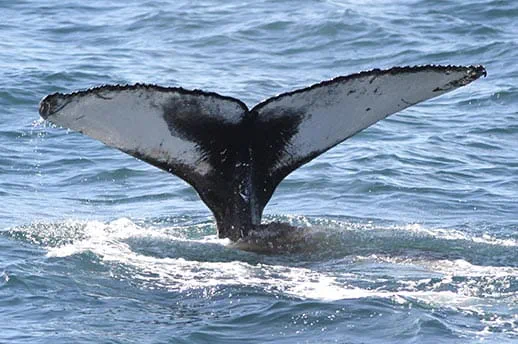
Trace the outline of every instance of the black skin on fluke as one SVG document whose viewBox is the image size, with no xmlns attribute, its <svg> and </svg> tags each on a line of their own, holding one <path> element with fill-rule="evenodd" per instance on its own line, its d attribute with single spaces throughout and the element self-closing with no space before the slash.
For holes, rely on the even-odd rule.
<svg viewBox="0 0 518 344">
<path fill-rule="evenodd" d="M 107 85 L 67 94 L 55 93 L 45 97 L 40 104 L 39 110 L 41 117 L 51 122 L 83 133 L 179 177 L 192 185 L 215 216 L 219 238 L 229 238 L 235 241 L 247 237 L 250 232 L 268 230 L 273 226 L 261 223 L 263 210 L 280 182 L 293 171 L 343 141 L 380 120 L 407 107 L 466 85 L 486 74 L 484 66 L 428 66 L 396 67 L 384 70 L 377 69 L 339 77 L 267 99 L 250 109 L 240 100 L 210 92 L 152 85 Z M 157 138 L 155 131 L 160 131 L 165 136 Z M 201 163 L 209 167 L 200 170 Z M 287 227 L 281 225 L 283 234 Z"/>
</svg>

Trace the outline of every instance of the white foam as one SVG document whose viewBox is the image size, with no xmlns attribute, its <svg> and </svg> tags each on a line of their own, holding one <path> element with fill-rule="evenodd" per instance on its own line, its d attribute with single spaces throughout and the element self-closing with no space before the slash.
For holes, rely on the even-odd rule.
<svg viewBox="0 0 518 344">
<path fill-rule="evenodd" d="M 10 279 L 8 274 L 4 271 L 0 272 L 0 286 L 6 284 L 6 283 L 9 282 L 9 278 Z"/>
<path fill-rule="evenodd" d="M 85 239 L 61 246 L 48 248 L 47 257 L 64 257 L 89 251 L 100 257 L 103 262 L 121 264 L 131 267 L 136 275 L 131 276 L 141 281 L 144 286 L 150 287 L 181 291 L 192 289 L 207 288 L 224 285 L 258 287 L 273 293 L 280 293 L 302 298 L 329 300 L 355 298 L 371 296 L 371 292 L 357 288 L 345 286 L 341 283 L 337 282 L 336 277 L 306 268 L 293 267 L 265 264 L 252 264 L 240 261 L 220 262 L 212 262 L 192 260 L 187 260 L 183 258 L 164 258 L 145 255 L 134 252 L 124 239 L 137 236 L 142 236 L 173 240 L 179 239 L 160 231 L 138 227 L 128 219 L 121 219 L 107 224 L 95 221 L 88 222 L 85 227 Z M 202 239 L 188 241 L 201 243 L 220 244 L 223 248 L 231 242 L 226 239 L 218 239 L 214 236 L 209 236 Z"/>
<path fill-rule="evenodd" d="M 438 228 L 432 229 L 426 228 L 419 224 L 410 224 L 403 226 L 397 226 L 389 227 L 388 229 L 408 232 L 420 235 L 427 235 L 434 238 L 449 240 L 460 240 L 471 241 L 477 243 L 510 247 L 518 247 L 518 240 L 510 239 L 498 239 L 486 233 L 481 236 L 472 236 L 457 230 L 451 229 L 444 229 Z"/>
<path fill-rule="evenodd" d="M 460 240 L 489 245 L 509 247 L 518 247 L 518 240 L 510 238 L 504 239 L 494 237 L 487 233 L 478 236 L 470 235 L 461 231 L 453 229 L 433 228 L 427 228 L 420 224 L 416 223 L 403 225 L 381 226 L 372 222 L 352 222 L 329 219 L 318 218 L 314 219 L 299 215 L 287 215 L 274 217 L 272 221 L 285 221 L 295 226 L 314 227 L 311 229 L 321 231 L 322 227 L 332 229 L 326 231 L 349 231 L 365 233 L 376 232 L 376 236 L 386 236 L 392 238 L 403 235 L 409 235 L 420 237 L 428 237 L 445 240 Z"/>
<path fill-rule="evenodd" d="M 453 278 L 458 276 L 497 279 L 514 278 L 518 276 L 518 269 L 511 267 L 479 266 L 460 259 L 451 261 L 443 259 L 394 257 L 378 255 L 354 258 L 357 263 L 366 260 L 396 264 L 409 264 L 418 265 L 432 272 L 443 274 L 438 282 L 431 283 L 429 278 L 416 280 L 403 278 L 396 280 L 400 287 L 387 289 L 381 288 L 357 287 L 358 281 L 376 283 L 376 277 L 348 273 L 346 267 L 338 272 L 275 263 L 275 259 L 259 259 L 259 263 L 251 263 L 239 258 L 239 254 L 254 254 L 236 251 L 237 260 L 225 261 L 225 256 L 233 247 L 228 239 L 218 239 L 214 234 L 195 240 L 187 239 L 174 228 L 148 228 L 139 226 L 127 219 L 120 219 L 109 223 L 90 221 L 86 223 L 77 239 L 67 244 L 48 248 L 48 257 L 64 257 L 85 252 L 93 252 L 103 263 L 126 267 L 124 274 L 114 275 L 118 278 L 128 278 L 136 280 L 144 288 L 154 289 L 159 288 L 181 292 L 196 289 L 202 289 L 208 292 L 215 287 L 234 286 L 256 287 L 273 294 L 280 294 L 305 299 L 328 300 L 353 299 L 372 297 L 387 298 L 398 304 L 404 304 L 410 300 L 468 310 L 472 308 L 480 310 L 481 305 L 486 306 L 491 303 L 479 295 L 477 284 L 454 285 Z M 206 248 L 201 248 L 200 255 L 208 249 L 216 251 L 210 253 L 211 261 L 193 258 L 192 252 L 187 256 L 175 257 L 148 255 L 137 252 L 127 241 L 136 238 L 152 239 L 164 242 L 164 246 L 169 247 L 173 244 L 185 245 L 184 249 L 189 249 L 189 244 L 212 245 Z M 429 232 L 419 226 L 408 226 L 409 231 Z M 493 297 L 513 297 L 494 291 Z M 454 286 L 458 291 L 444 290 L 449 286 Z M 77 227 L 77 223 L 67 222 L 66 226 Z M 221 261 L 213 261 L 218 255 L 222 256 Z M 442 237 L 449 235 L 443 232 Z"/>
</svg>

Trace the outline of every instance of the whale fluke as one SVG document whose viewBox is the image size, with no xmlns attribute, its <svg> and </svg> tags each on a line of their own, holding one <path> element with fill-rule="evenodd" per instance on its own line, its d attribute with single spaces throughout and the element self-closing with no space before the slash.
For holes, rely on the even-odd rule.
<svg viewBox="0 0 518 344">
<path fill-rule="evenodd" d="M 250 109 L 240 100 L 211 92 L 143 84 L 102 86 L 67 94 L 55 93 L 47 96 L 40 102 L 39 115 L 55 124 L 78 131 L 182 178 L 196 189 L 200 197 L 215 215 L 219 237 L 235 240 L 246 236 L 251 229 L 260 228 L 262 212 L 278 184 L 291 172 L 336 145 L 380 120 L 410 106 L 468 84 L 486 73 L 483 66 L 431 66 L 397 67 L 385 70 L 378 69 L 340 77 L 270 98 Z"/>
</svg>

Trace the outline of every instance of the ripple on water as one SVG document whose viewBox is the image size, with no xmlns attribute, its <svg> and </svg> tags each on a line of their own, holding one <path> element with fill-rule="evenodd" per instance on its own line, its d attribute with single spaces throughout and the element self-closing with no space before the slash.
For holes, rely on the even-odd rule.
<svg viewBox="0 0 518 344">
<path fill-rule="evenodd" d="M 514 1 L 441 2 L 426 0 L 406 1 L 351 1 L 249 2 L 127 2 L 27 1 L 3 2 L 0 50 L 0 103 L 2 107 L 0 138 L 0 241 L 0 301 L 2 312 L 0 342 L 96 342 L 174 341 L 183 342 L 474 342 L 514 343 L 518 337 L 517 301 L 517 145 L 517 7 Z M 357 135 L 296 172 L 280 185 L 266 212 L 307 216 L 266 216 L 267 221 L 282 221 L 305 228 L 287 241 L 266 241 L 265 245 L 242 250 L 227 241 L 216 239 L 213 219 L 189 185 L 82 136 L 36 122 L 38 102 L 47 93 L 82 89 L 101 84 L 144 82 L 209 90 L 239 98 L 252 105 L 264 98 L 323 80 L 367 69 L 430 63 L 485 64 L 489 76 L 463 89 L 407 110 Z"/>
<path fill-rule="evenodd" d="M 284 249 L 277 251 L 273 242 L 267 255 L 237 249 L 227 240 L 216 239 L 211 221 L 186 226 L 151 220 L 138 224 L 124 218 L 109 222 L 87 221 L 73 221 L 17 227 L 4 234 L 12 239 L 35 244 L 45 249 L 50 265 L 74 264 L 68 268 L 81 271 L 80 275 L 95 271 L 97 278 L 104 276 L 143 291 L 150 297 L 162 295 L 181 301 L 175 308 L 195 305 L 208 307 L 219 314 L 221 320 L 215 320 L 208 309 L 206 315 L 196 315 L 218 327 L 241 323 L 252 328 L 262 319 L 276 319 L 284 324 L 278 332 L 308 330 L 317 324 L 326 331 L 341 333 L 334 326 L 342 321 L 362 327 L 367 319 L 385 327 L 386 321 L 398 323 L 405 319 L 406 327 L 393 328 L 394 337 L 411 331 L 415 335 L 432 331 L 453 338 L 462 333 L 461 326 L 469 326 L 475 334 L 505 331 L 509 335 L 518 334 L 516 320 L 512 316 L 518 290 L 517 241 L 513 239 L 500 239 L 489 235 L 473 236 L 466 232 L 449 229 L 428 228 L 418 225 L 401 226 L 301 217 L 273 217 L 272 221 L 287 221 L 294 225 L 306 225 L 303 236 L 288 255 Z M 192 323 L 192 318 L 184 313 L 177 320 Z M 190 335 L 194 338 L 201 332 L 193 330 Z M 26 279 L 26 283 L 34 283 L 33 278 Z M 408 316 L 416 321 L 408 324 Z M 278 326 L 273 320 L 271 328 Z"/>
</svg>

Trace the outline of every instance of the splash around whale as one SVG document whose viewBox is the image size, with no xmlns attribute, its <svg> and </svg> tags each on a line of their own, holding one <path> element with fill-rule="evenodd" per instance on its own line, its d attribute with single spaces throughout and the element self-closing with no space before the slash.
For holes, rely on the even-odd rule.
<svg viewBox="0 0 518 344">
<path fill-rule="evenodd" d="M 266 230 L 270 226 L 261 224 L 262 212 L 280 182 L 291 172 L 364 129 L 385 118 L 410 106 L 466 85 L 486 74 L 484 66 L 427 66 L 397 67 L 385 70 L 377 69 L 339 77 L 267 99 L 250 109 L 241 100 L 211 92 L 145 84 L 125 85 L 107 85 L 67 94 L 57 93 L 46 96 L 40 103 L 39 111 L 41 116 L 53 123 L 82 133 L 175 175 L 189 183 L 212 212 L 216 220 L 219 238 L 246 239 L 249 234 Z"/>
</svg>

